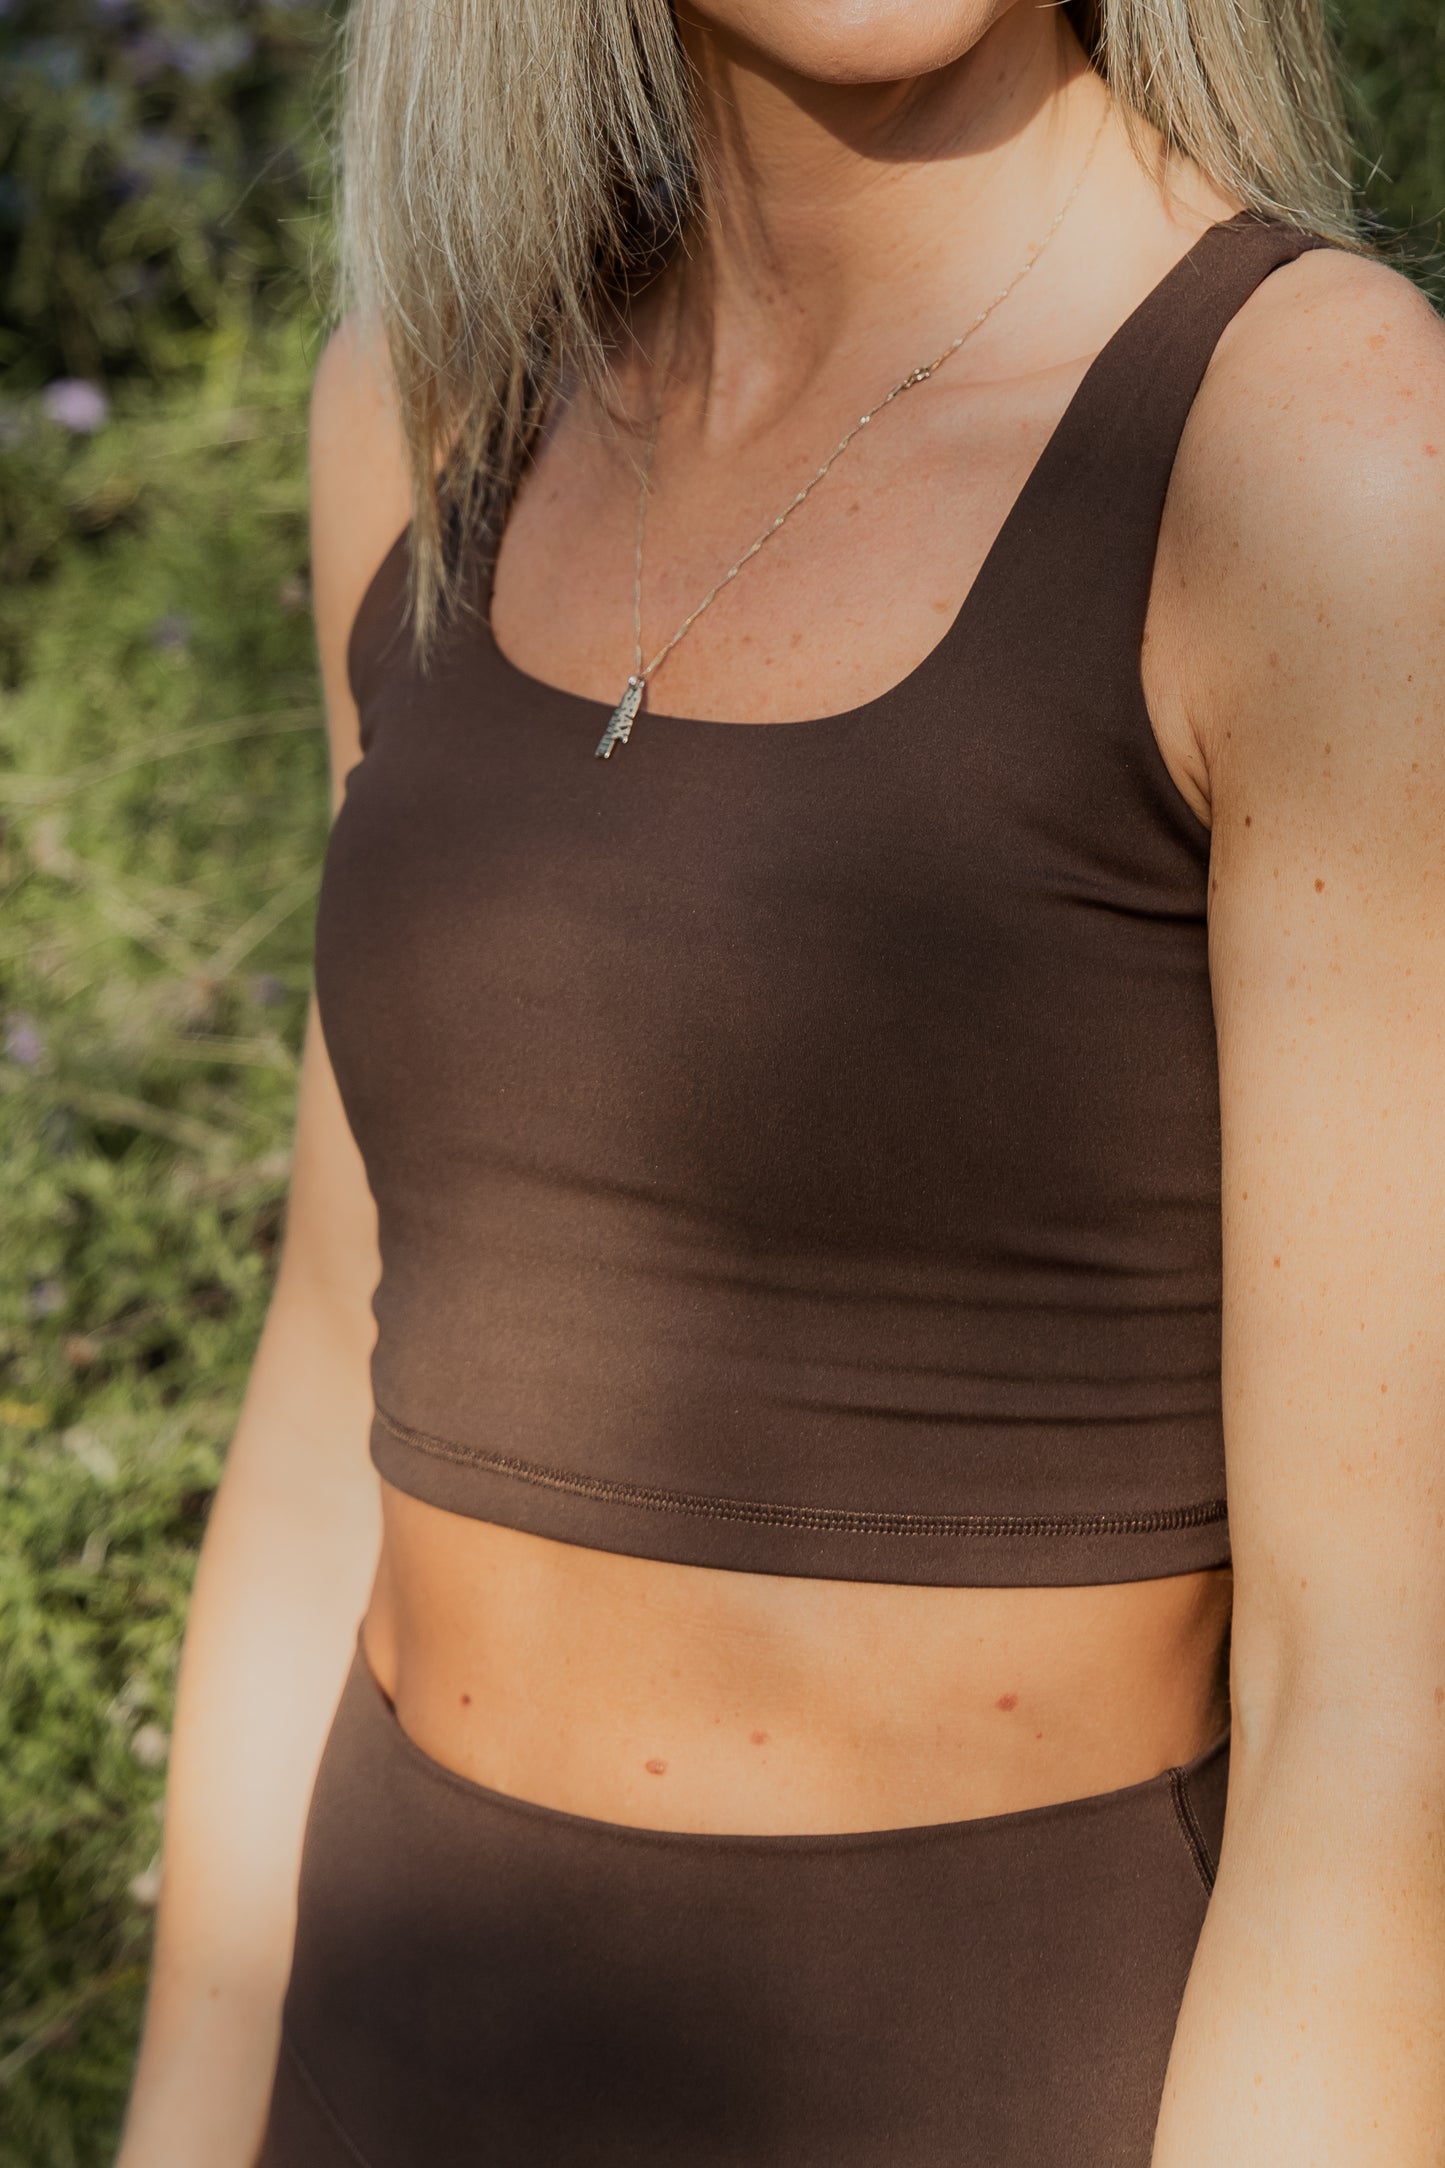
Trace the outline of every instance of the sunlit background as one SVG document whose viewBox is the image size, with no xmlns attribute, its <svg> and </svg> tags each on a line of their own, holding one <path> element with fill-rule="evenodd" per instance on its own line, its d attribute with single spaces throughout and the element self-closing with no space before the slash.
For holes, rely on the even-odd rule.
<svg viewBox="0 0 1445 2168">
<path fill-rule="evenodd" d="M 111 2159 L 136 2035 L 157 1880 L 160 1812 L 176 1654 L 193 1558 L 263 1311 L 278 1233 L 325 812 L 324 754 L 312 661 L 304 506 L 304 402 L 326 305 L 326 150 L 337 9 L 294 0 L 0 0 L 0 1165 L 0 2168 L 97 2168 Z M 1445 177 L 1445 16 L 1436 0 L 1349 0 L 1341 24 L 1358 113 L 1361 190 L 1397 258 L 1438 292 Z"/>
</svg>

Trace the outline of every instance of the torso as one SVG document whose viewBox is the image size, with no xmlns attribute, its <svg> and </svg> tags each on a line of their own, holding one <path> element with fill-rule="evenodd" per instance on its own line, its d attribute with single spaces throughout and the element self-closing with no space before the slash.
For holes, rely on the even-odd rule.
<svg viewBox="0 0 1445 2168">
<path fill-rule="evenodd" d="M 772 1832 L 884 1828 L 1011 1811 L 1142 1781 L 1200 1752 L 1226 1720 L 1220 1655 L 1229 1613 L 1229 1573 L 1208 1572 L 1094 1588 L 1008 1589 L 906 1587 L 718 1571 L 588 1550 L 441 1512 L 386 1486 L 384 1563 L 364 1629 L 368 1655 L 410 1735 L 435 1759 L 507 1794 L 606 1820 L 656 1828 Z"/>
<path fill-rule="evenodd" d="M 646 1826 L 767 1832 L 881 1827 L 1006 1812 L 1142 1780 L 1201 1751 L 1226 1719 L 1222 1662 L 1230 1602 L 1227 1570 L 1070 1588 L 904 1587 L 722 1571 L 605 1553 L 451 1515 L 386 1486 L 384 1558 L 365 1625 L 366 1651 L 406 1730 L 436 1759 L 498 1789 L 577 1813 Z M 1158 260 L 1083 333 L 1079 354 L 995 383 L 961 376 L 892 433 L 867 436 L 771 552 L 768 576 L 741 581 L 670 659 L 652 697 L 665 714 L 775 727 L 857 706 L 903 678 L 951 623 L 1013 499 L 1097 345 L 1208 219 L 1183 234 L 1153 236 Z M 514 507 L 498 564 L 492 621 L 498 647 L 517 667 L 573 692 L 611 701 L 630 665 L 631 497 L 617 452 L 563 422 Z M 661 638 L 816 461 L 818 428 L 795 422 L 745 460 L 718 455 L 692 486 L 661 492 L 650 535 L 647 637 Z M 1165 519 L 1145 650 L 1145 683 L 1160 753 L 1181 797 L 1207 822 L 1204 766 L 1192 729 L 1180 606 L 1188 543 Z M 567 565 L 568 613 L 556 613 L 557 565 Z"/>
</svg>

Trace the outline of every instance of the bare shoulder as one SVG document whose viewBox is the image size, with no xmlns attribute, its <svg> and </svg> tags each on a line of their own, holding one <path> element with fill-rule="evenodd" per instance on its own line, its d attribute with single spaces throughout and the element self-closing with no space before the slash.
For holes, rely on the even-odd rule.
<svg viewBox="0 0 1445 2168">
<path fill-rule="evenodd" d="M 1281 1633 L 1299 1635 L 1301 1671 L 1362 1681 L 1362 1710 L 1437 1631 L 1439 1426 L 1429 1395 L 1445 1354 L 1438 1240 L 1445 1200 L 1439 1106 L 1445 1052 L 1445 404 L 1445 326 L 1407 281 L 1376 263 L 1322 250 L 1272 274 L 1231 324 L 1206 377 L 1181 453 L 1172 561 L 1193 722 L 1207 762 L 1210 805 L 1208 947 L 1219 1060 L 1222 1155 L 1225 1425 L 1238 1594 L 1237 1678 L 1280 1678 Z"/>
<path fill-rule="evenodd" d="M 410 469 L 384 340 L 374 322 L 352 316 L 341 323 L 328 339 L 315 373 L 310 408 L 310 475 L 312 568 L 317 636 L 337 784 L 358 755 L 357 723 L 346 675 L 346 650 L 356 611 L 372 577 L 409 518 L 411 505 Z"/>
<path fill-rule="evenodd" d="M 1171 561 L 1187 603 L 1189 712 L 1215 796 L 1225 768 L 1278 757 L 1300 733 L 1335 740 L 1352 722 L 1341 710 L 1348 686 L 1357 731 L 1415 712 L 1407 688 L 1440 663 L 1445 617 L 1445 324 L 1409 280 L 1376 261 L 1326 249 L 1308 254 L 1268 277 L 1230 325 L 1211 364 L 1180 450 L 1170 501 Z"/>
</svg>

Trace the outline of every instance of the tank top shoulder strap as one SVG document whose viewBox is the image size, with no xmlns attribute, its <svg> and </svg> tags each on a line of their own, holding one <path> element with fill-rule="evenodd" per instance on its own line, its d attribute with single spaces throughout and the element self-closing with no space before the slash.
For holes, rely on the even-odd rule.
<svg viewBox="0 0 1445 2168">
<path fill-rule="evenodd" d="M 359 712 L 361 751 L 368 752 L 378 722 L 375 695 L 379 682 L 392 673 L 415 669 L 410 589 L 413 523 L 409 520 L 392 544 L 363 593 L 350 626 L 345 652 L 347 682 Z M 442 545 L 455 559 L 456 591 L 443 616 L 443 639 L 453 652 L 470 634 L 474 649 L 489 606 L 491 572 L 496 546 L 493 521 L 482 520 L 466 535 L 454 511 L 442 508 Z"/>
<path fill-rule="evenodd" d="M 987 618 L 1011 673 L 1017 674 L 1021 645 L 1052 691 L 1055 678 L 1077 687 L 1082 671 L 1107 673 L 1093 681 L 1108 691 L 1120 670 L 1136 677 L 1164 505 L 1184 426 L 1220 338 L 1241 307 L 1274 270 L 1329 241 L 1285 222 L 1243 213 L 1209 228 L 1122 325 L 1092 363 L 1028 482 L 988 572 Z"/>
</svg>

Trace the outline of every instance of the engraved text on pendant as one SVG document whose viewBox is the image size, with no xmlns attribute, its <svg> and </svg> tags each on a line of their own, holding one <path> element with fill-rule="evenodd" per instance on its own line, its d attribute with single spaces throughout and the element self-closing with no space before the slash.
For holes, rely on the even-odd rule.
<svg viewBox="0 0 1445 2168">
<path fill-rule="evenodd" d="M 615 745 L 627 742 L 632 725 L 637 715 L 645 686 L 645 680 L 634 675 L 629 677 L 626 689 L 612 714 L 602 737 L 595 748 L 595 757 L 605 759 L 610 757 Z"/>
</svg>

